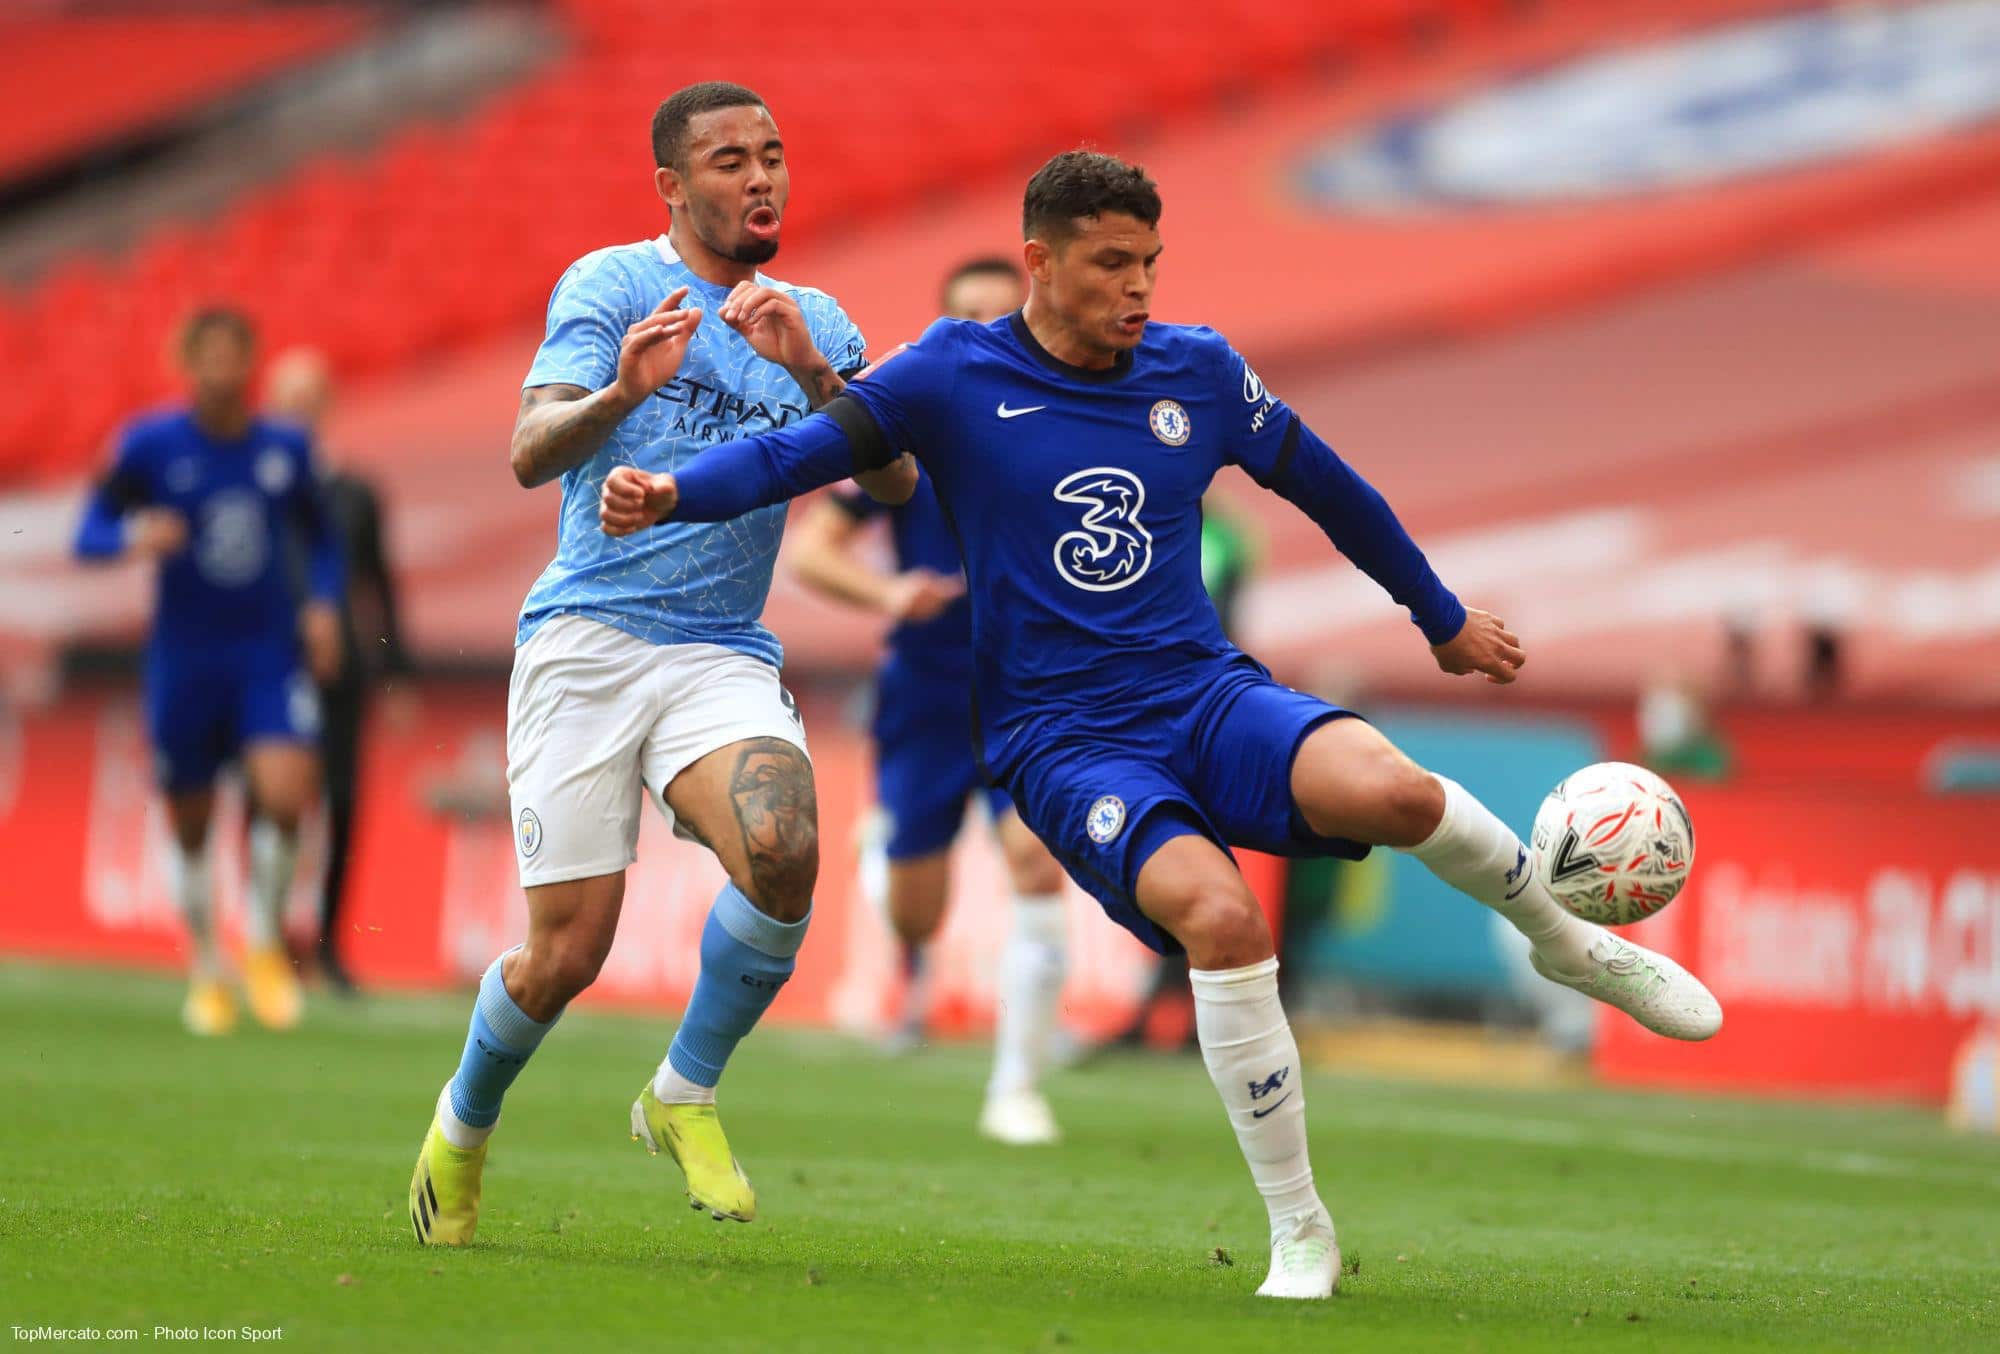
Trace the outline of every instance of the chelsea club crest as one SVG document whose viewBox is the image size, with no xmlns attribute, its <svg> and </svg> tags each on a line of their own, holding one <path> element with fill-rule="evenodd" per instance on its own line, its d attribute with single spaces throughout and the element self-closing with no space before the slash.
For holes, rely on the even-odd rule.
<svg viewBox="0 0 2000 1354">
<path fill-rule="evenodd" d="M 1191 421 L 1186 411 L 1178 402 L 1169 399 L 1157 401 L 1152 407 L 1149 416 L 1149 425 L 1156 438 L 1166 445 L 1177 447 L 1186 444 L 1191 433 Z"/>
<path fill-rule="evenodd" d="M 1122 800 L 1115 796 L 1106 795 L 1099 798 L 1091 805 L 1086 817 L 1086 830 L 1091 840 L 1101 845 L 1108 843 L 1117 837 L 1125 822 L 1126 810 Z"/>
</svg>

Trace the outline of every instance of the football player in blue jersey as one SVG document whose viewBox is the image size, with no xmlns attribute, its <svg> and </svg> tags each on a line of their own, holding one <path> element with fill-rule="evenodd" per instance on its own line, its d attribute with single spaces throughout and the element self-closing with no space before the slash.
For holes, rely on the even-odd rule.
<svg viewBox="0 0 2000 1354">
<path fill-rule="evenodd" d="M 971 750 L 971 619 L 955 541 L 928 483 L 921 480 L 909 503 L 889 509 L 865 494 L 838 490 L 813 508 L 790 532 L 789 559 L 802 581 L 829 597 L 882 612 L 896 621 L 877 681 L 873 726 L 877 798 L 887 820 L 887 908 L 904 954 L 904 1005 L 894 1041 L 900 1048 L 920 1040 L 929 1004 L 925 951 L 941 923 L 950 891 L 950 850 L 971 795 L 984 793 L 1014 891 L 1010 934 L 999 960 L 994 1064 L 978 1126 L 985 1136 L 1017 1145 L 1048 1143 L 1059 1136 L 1053 1114 L 1037 1083 L 1057 1027 L 1066 956 L 1062 869 L 1021 821 L 1004 792 L 985 783 Z M 968 260 L 947 277 L 940 300 L 946 317 L 989 323 L 1021 307 L 1026 281 L 1010 259 Z M 885 574 L 852 551 L 863 523 L 888 514 L 897 571 Z"/>
<path fill-rule="evenodd" d="M 599 516 L 610 535 L 738 515 L 915 450 L 960 541 L 972 605 L 981 756 L 1031 828 L 1112 917 L 1154 946 L 1188 952 L 1202 1052 L 1269 1213 L 1273 1262 L 1259 1294 L 1288 1298 L 1328 1297 L 1340 1272 L 1333 1224 L 1312 1183 L 1297 1048 L 1279 1001 L 1273 939 L 1227 848 L 1358 858 L 1376 844 L 1404 850 L 1525 933 L 1541 974 L 1609 1003 L 1670 1038 L 1705 1039 L 1721 1028 L 1719 1003 L 1681 966 L 1567 913 L 1552 896 L 1515 833 L 1453 781 L 1419 768 L 1362 719 L 1284 686 L 1227 642 L 1201 589 L 1198 504 L 1213 475 L 1231 463 L 1302 509 L 1409 613 L 1443 672 L 1512 683 L 1526 656 L 1500 618 L 1462 605 L 1437 577 L 1382 498 L 1274 394 L 1227 341 L 1210 329 L 1151 322 L 1161 200 L 1144 171 L 1109 156 L 1077 151 L 1056 156 L 1029 181 L 1023 212 L 1030 295 L 1022 311 L 987 326 L 943 319 L 808 421 L 712 451 L 670 475 L 628 467 L 608 480 Z"/>
<path fill-rule="evenodd" d="M 699 976 L 678 1032 L 629 1112 L 632 1137 L 680 1164 L 692 1204 L 719 1219 L 752 1220 L 756 1198 L 718 1123 L 714 1092 L 726 1062 L 788 980 L 807 929 L 818 862 L 815 789 L 801 720 L 778 675 L 783 651 L 760 621 L 786 511 L 782 505 L 624 542 L 596 530 L 600 485 L 618 465 L 669 471 L 713 443 L 802 421 L 863 367 L 863 336 L 829 295 L 769 278 L 758 269 L 776 254 L 790 187 L 784 144 L 762 99 L 739 84 L 689 85 L 661 103 L 652 123 L 655 187 L 672 216 L 665 236 L 588 253 L 562 275 L 549 302 L 545 337 L 527 375 L 511 449 L 512 472 L 525 488 L 561 479 L 558 552 L 523 602 L 508 708 L 508 775 L 519 870 L 530 918 L 526 942 L 497 958 L 483 977 L 459 1067 L 440 1095 L 410 1183 L 411 1225 L 424 1244 L 464 1244 L 474 1236 L 486 1149 L 506 1090 L 569 1002 L 594 980 L 612 945 L 645 799 L 683 836 L 711 849 L 728 875 L 701 935 Z M 916 466 L 905 456 L 868 482 L 899 501 L 915 488 Z"/>
<path fill-rule="evenodd" d="M 157 562 L 157 604 L 146 654 L 145 707 L 174 840 L 169 859 L 172 892 L 186 923 L 192 945 L 191 985 L 182 1015 L 191 1031 L 209 1036 L 233 1029 L 237 1011 L 216 940 L 207 845 L 217 775 L 239 755 L 259 817 L 250 832 L 251 866 L 243 975 L 252 1012 L 267 1027 L 289 1029 L 303 1013 L 298 979 L 282 944 L 281 923 L 296 858 L 298 823 L 316 792 L 317 679 L 331 680 L 341 662 L 338 611 L 344 573 L 338 542 L 326 513 L 308 439 L 301 429 L 254 415 L 247 398 L 256 353 L 252 325 L 240 312 L 220 307 L 201 310 L 185 323 L 177 350 L 193 393 L 189 405 L 145 414 L 124 426 L 110 472 L 90 497 L 75 546 L 86 561 L 135 556 Z M 289 573 L 286 544 L 296 526 L 309 543 L 309 596 L 302 608 Z"/>
</svg>

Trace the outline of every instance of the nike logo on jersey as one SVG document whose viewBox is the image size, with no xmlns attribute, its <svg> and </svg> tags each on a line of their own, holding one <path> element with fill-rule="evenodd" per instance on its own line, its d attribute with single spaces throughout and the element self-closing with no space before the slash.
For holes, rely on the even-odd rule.
<svg viewBox="0 0 2000 1354">
<path fill-rule="evenodd" d="M 1048 406 L 1032 406 L 1010 409 L 1003 400 L 996 409 L 997 416 L 1005 420 L 1043 410 Z"/>
</svg>

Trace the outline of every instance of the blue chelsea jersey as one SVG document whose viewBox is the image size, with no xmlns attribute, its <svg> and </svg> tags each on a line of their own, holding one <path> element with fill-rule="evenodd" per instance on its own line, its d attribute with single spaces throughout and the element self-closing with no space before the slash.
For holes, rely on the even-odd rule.
<svg viewBox="0 0 2000 1354">
<path fill-rule="evenodd" d="M 1225 389 L 1221 363 L 1234 355 L 1209 331 L 1153 324 L 1131 359 L 1103 372 L 1070 367 L 1043 351 L 1017 314 L 984 326 L 943 320 L 852 389 L 892 445 L 916 448 L 948 518 L 978 518 L 976 528 L 959 531 L 972 598 L 977 692 L 988 758 L 998 764 L 1015 720 L 1026 712 L 1071 717 L 1139 694 L 1148 683 L 1192 661 L 1231 652 L 1200 575 L 1200 500 L 1259 415 L 1275 422 L 1248 370 Z"/>
<path fill-rule="evenodd" d="M 728 290 L 697 277 L 662 238 L 600 250 L 576 262 L 559 281 L 549 303 L 545 336 L 523 388 L 561 383 L 596 391 L 613 383 L 625 330 L 682 285 L 691 289 L 685 305 L 705 312 L 676 377 L 625 418 L 593 457 L 563 475 L 557 553 L 526 596 L 516 634 L 520 644 L 555 615 L 582 615 L 656 644 L 702 642 L 723 645 L 778 666 L 783 648 L 761 621 L 787 508 L 778 503 L 717 523 L 673 523 L 623 540 L 603 533 L 598 518 L 601 487 L 613 466 L 630 463 L 652 472 L 674 470 L 712 444 L 794 424 L 810 412 L 807 396 L 784 369 L 762 358 L 716 314 Z M 821 354 L 844 376 L 865 365 L 863 336 L 835 301 L 823 292 L 759 276 L 757 281 L 795 297 Z"/>
<path fill-rule="evenodd" d="M 308 590 L 316 600 L 338 601 L 344 582 L 338 538 L 327 515 L 307 433 L 292 424 L 254 417 L 237 439 L 218 439 L 203 430 L 189 410 L 177 408 L 141 415 L 122 428 L 112 468 L 91 496 L 77 534 L 76 553 L 85 558 L 111 558 L 124 550 L 124 515 L 136 509 L 154 507 L 174 510 L 188 524 L 188 545 L 160 561 L 152 642 L 155 646 L 204 648 L 218 642 L 254 638 L 294 647 L 300 601 L 286 546 L 293 531 L 303 534 L 309 550 Z"/>
<path fill-rule="evenodd" d="M 1204 660 L 1235 654 L 1202 584 L 1200 501 L 1219 469 L 1231 463 L 1308 510 L 1349 554 L 1409 608 L 1428 637 L 1450 637 L 1465 616 L 1375 491 L 1303 425 L 1220 335 L 1205 327 L 1150 324 L 1141 343 L 1106 370 L 1073 367 L 1045 351 L 1018 313 L 986 325 L 943 320 L 848 389 L 890 446 L 915 449 L 962 544 L 973 609 L 976 685 L 986 758 L 1001 773 L 1026 720 L 1089 724 L 1095 710 L 1147 700 Z"/>
</svg>

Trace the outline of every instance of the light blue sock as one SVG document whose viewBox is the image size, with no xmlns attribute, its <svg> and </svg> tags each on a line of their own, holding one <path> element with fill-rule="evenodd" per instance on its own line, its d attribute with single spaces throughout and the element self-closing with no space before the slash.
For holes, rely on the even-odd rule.
<svg viewBox="0 0 2000 1354">
<path fill-rule="evenodd" d="M 714 902 L 703 931 L 700 950 L 700 972 L 682 1022 L 668 1051 L 668 1061 L 675 1072 L 698 1086 L 714 1087 L 738 1042 L 749 1033 L 794 971 L 797 953 L 805 936 L 811 914 L 795 923 L 783 923 L 758 910 L 733 884 L 725 884 Z"/>
<path fill-rule="evenodd" d="M 498 1120 L 504 1094 L 556 1021 L 538 1022 L 527 1016 L 507 993 L 501 974 L 505 954 L 494 961 L 482 978 L 461 1063 L 448 1088 L 453 1116 L 471 1128 L 489 1128 Z"/>
</svg>

